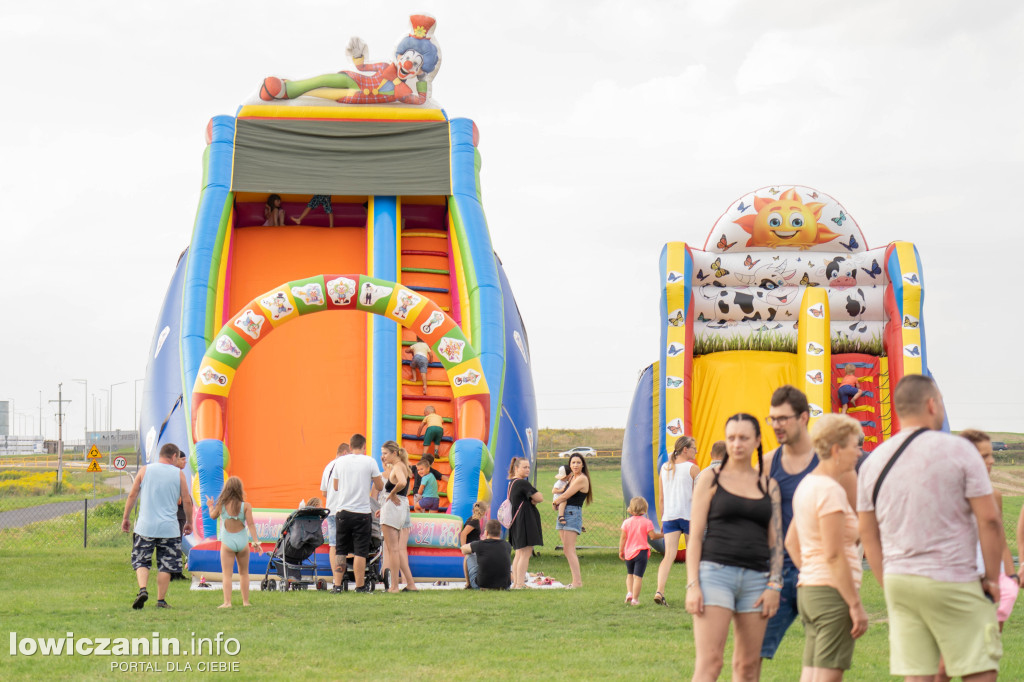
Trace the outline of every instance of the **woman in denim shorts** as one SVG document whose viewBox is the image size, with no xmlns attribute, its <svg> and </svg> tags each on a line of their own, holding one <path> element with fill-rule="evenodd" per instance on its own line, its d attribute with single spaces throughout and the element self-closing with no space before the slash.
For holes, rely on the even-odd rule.
<svg viewBox="0 0 1024 682">
<path fill-rule="evenodd" d="M 570 568 L 572 579 L 570 588 L 582 587 L 582 582 L 579 562 L 576 552 L 577 537 L 583 531 L 582 506 L 585 501 L 589 505 L 592 501 L 592 493 L 585 458 L 579 454 L 572 454 L 568 464 L 570 475 L 568 487 L 553 499 L 553 507 L 557 510 L 559 504 L 564 501 L 566 505 L 564 515 L 564 521 L 560 520 L 556 525 L 562 544 L 564 553 Z"/>
<path fill-rule="evenodd" d="M 723 666 L 724 648 L 730 623 L 735 621 L 732 679 L 758 679 L 761 646 L 768 620 L 778 610 L 783 558 L 781 521 L 781 498 L 777 484 L 763 473 L 760 422 L 750 414 L 740 413 L 729 418 L 725 427 L 727 452 L 720 467 L 712 475 L 698 478 L 693 495 L 687 556 L 687 585 L 686 608 L 694 617 L 694 636 L 696 652 L 694 679 L 717 679 Z M 748 464 L 756 451 L 758 466 L 757 472 Z"/>
</svg>

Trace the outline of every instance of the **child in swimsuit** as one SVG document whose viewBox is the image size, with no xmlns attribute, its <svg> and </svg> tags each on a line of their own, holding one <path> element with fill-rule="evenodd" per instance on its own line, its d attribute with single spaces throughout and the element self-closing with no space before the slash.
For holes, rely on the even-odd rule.
<svg viewBox="0 0 1024 682">
<path fill-rule="evenodd" d="M 262 555 L 262 547 L 256 539 L 258 535 L 252 515 L 252 506 L 244 501 L 245 495 L 241 480 L 237 477 L 231 476 L 225 483 L 220 496 L 216 501 L 207 495 L 207 503 L 212 520 L 224 516 L 219 532 L 224 602 L 219 608 L 231 608 L 233 570 L 236 560 L 238 565 L 243 606 L 249 606 L 249 556 L 251 545 Z"/>
</svg>

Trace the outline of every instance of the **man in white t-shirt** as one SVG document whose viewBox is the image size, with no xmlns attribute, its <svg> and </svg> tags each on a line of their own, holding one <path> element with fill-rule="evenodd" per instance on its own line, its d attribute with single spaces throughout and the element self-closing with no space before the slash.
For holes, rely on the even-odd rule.
<svg viewBox="0 0 1024 682">
<path fill-rule="evenodd" d="M 862 542 L 871 570 L 884 590 L 889 617 L 890 673 L 911 680 L 931 680 L 937 672 L 941 655 L 948 675 L 972 682 L 996 679 L 1002 649 L 996 616 L 1002 526 L 984 463 L 968 440 L 940 431 L 946 419 L 942 397 L 932 378 L 910 374 L 902 379 L 893 393 L 893 403 L 901 425 L 900 433 L 878 447 L 863 463 L 858 474 L 857 505 Z M 874 498 L 877 481 L 899 447 L 916 432 L 921 430 L 891 467 Z M 980 539 L 986 574 L 979 583 L 975 549 Z"/>
<path fill-rule="evenodd" d="M 327 517 L 329 553 L 332 572 L 336 576 L 338 571 L 336 549 L 336 520 L 335 515 L 338 510 L 337 505 L 338 494 L 330 483 L 331 475 L 341 457 L 350 453 L 351 449 L 348 443 L 341 443 L 338 447 L 336 457 L 326 465 L 321 478 L 320 488 L 325 507 L 331 512 Z"/>
<path fill-rule="evenodd" d="M 357 592 L 365 592 L 365 570 L 372 532 L 372 514 L 369 497 L 371 486 L 376 492 L 383 488 L 381 472 L 375 459 L 365 455 L 365 437 L 356 433 L 350 440 L 351 453 L 338 457 L 329 478 L 329 491 L 337 495 L 333 500 L 336 508 L 336 552 L 338 569 L 334 574 L 334 590 L 340 592 L 344 569 L 341 565 L 349 553 L 353 555 L 353 572 Z"/>
</svg>

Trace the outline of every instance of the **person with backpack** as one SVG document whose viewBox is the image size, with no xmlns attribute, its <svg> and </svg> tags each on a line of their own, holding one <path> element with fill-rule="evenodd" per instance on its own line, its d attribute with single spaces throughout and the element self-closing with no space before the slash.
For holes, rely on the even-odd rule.
<svg viewBox="0 0 1024 682">
<path fill-rule="evenodd" d="M 515 552 L 512 563 L 513 589 L 524 589 L 527 570 L 534 546 L 543 546 L 543 534 L 540 514 L 536 505 L 543 502 L 543 496 L 529 481 L 531 464 L 528 458 L 512 458 L 509 470 L 509 483 L 506 506 L 511 516 L 508 525 L 508 539 Z"/>
</svg>

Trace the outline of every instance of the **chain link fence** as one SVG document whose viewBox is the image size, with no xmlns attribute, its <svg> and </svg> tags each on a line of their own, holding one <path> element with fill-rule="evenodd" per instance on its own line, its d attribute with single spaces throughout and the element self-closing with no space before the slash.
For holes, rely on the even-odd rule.
<svg viewBox="0 0 1024 682">
<path fill-rule="evenodd" d="M 583 517 L 584 533 L 578 538 L 577 548 L 618 549 L 621 525 L 626 516 L 621 484 L 620 453 L 616 451 L 598 451 L 596 455 L 585 458 L 593 489 L 593 502 L 583 507 Z M 568 458 L 559 458 L 557 452 L 538 452 L 535 488 L 544 495 L 545 501 L 538 505 L 541 515 L 546 547 L 560 547 L 556 528 L 557 514 L 551 504 L 553 487 L 559 467 L 568 463 Z"/>
<path fill-rule="evenodd" d="M 65 464 L 62 484 L 58 487 L 56 457 L 38 457 L 0 458 L 0 550 L 46 547 L 66 549 L 77 547 L 131 547 L 131 535 L 120 531 L 128 488 L 132 480 L 129 474 L 112 474 L 108 471 L 98 474 L 84 472 L 84 465 L 76 467 Z"/>
<path fill-rule="evenodd" d="M 108 470 L 94 476 L 79 468 L 65 467 L 63 488 L 56 493 L 56 460 L 44 458 L 11 462 L 4 457 L 0 462 L 0 549 L 45 546 L 59 548 L 102 546 L 131 548 L 131 535 L 120 532 L 120 525 L 127 495 L 132 479 L 130 474 L 114 475 Z M 578 539 L 578 547 L 617 549 L 621 525 L 626 516 L 621 486 L 619 453 L 600 452 L 587 460 L 594 492 L 593 502 L 583 508 L 585 532 Z M 555 527 L 557 515 L 551 504 L 553 486 L 558 467 L 568 462 L 554 453 L 539 453 L 536 469 L 536 486 L 546 499 L 538 507 L 541 514 L 546 548 L 557 548 L 560 542 Z"/>
</svg>

